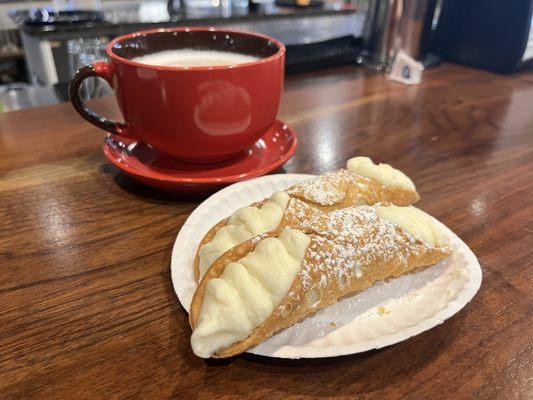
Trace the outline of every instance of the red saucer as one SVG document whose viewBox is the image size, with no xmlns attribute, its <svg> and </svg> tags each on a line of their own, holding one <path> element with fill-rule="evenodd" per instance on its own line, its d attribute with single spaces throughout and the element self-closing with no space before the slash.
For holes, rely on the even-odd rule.
<svg viewBox="0 0 533 400">
<path fill-rule="evenodd" d="M 214 164 L 193 164 L 179 161 L 145 144 L 133 141 L 117 141 L 110 135 L 106 140 L 103 147 L 104 154 L 110 162 L 127 174 L 137 180 L 165 191 L 186 193 L 205 192 L 214 190 L 221 186 L 263 175 L 278 168 L 294 154 L 297 143 L 296 135 L 287 125 L 280 121 L 276 121 L 272 127 L 249 149 L 240 156 L 231 160 Z"/>
</svg>

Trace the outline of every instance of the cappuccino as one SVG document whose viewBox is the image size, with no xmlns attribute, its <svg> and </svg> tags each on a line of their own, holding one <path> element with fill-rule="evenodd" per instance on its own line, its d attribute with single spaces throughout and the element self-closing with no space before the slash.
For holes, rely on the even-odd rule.
<svg viewBox="0 0 533 400">
<path fill-rule="evenodd" d="M 170 50 L 158 52 L 139 57 L 133 58 L 133 61 L 145 64 L 157 66 L 184 67 L 201 67 L 234 65 L 256 61 L 259 57 L 252 56 L 238 53 L 221 51 L 209 50 L 180 49 L 178 50 Z"/>
</svg>

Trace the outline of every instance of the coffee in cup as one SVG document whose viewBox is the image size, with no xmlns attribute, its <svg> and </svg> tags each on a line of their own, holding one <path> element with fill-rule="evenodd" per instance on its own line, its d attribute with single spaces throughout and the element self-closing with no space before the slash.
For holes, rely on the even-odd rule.
<svg viewBox="0 0 533 400">
<path fill-rule="evenodd" d="M 257 61 L 259 58 L 254 56 L 226 51 L 205 50 L 191 49 L 179 49 L 177 50 L 167 50 L 134 58 L 133 61 L 144 64 L 157 66 L 194 67 L 224 66 L 235 65 Z"/>
</svg>

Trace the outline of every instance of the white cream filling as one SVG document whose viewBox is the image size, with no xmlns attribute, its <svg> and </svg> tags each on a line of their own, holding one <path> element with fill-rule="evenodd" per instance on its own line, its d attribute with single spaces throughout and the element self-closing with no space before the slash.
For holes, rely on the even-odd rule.
<svg viewBox="0 0 533 400">
<path fill-rule="evenodd" d="M 387 164 L 381 163 L 377 165 L 368 157 L 355 157 L 347 161 L 347 170 L 349 171 L 377 181 L 387 186 L 393 186 L 402 188 L 408 190 L 416 190 L 414 183 L 401 171 L 394 168 Z"/>
<path fill-rule="evenodd" d="M 439 228 L 428 214 L 413 206 L 406 207 L 390 206 L 378 206 L 376 209 L 378 215 L 394 223 L 415 237 L 430 245 L 437 246 L 442 245 L 444 240 Z"/>
<path fill-rule="evenodd" d="M 200 357 L 207 358 L 220 349 L 242 340 L 249 336 L 255 328 L 267 319 L 288 292 L 301 267 L 306 251 L 311 239 L 304 233 L 286 227 L 277 238 L 267 238 L 259 242 L 254 250 L 238 261 L 228 264 L 219 278 L 212 279 L 207 283 L 201 308 L 196 326 L 191 337 L 191 343 L 194 353 Z"/>
<path fill-rule="evenodd" d="M 201 278 L 213 263 L 225 252 L 238 244 L 243 242 L 257 235 L 274 230 L 280 223 L 289 200 L 289 195 L 285 192 L 276 192 L 260 208 L 251 206 L 244 207 L 236 211 L 229 217 L 227 225 L 223 227 L 217 232 L 212 240 L 199 248 L 199 269 Z"/>
</svg>

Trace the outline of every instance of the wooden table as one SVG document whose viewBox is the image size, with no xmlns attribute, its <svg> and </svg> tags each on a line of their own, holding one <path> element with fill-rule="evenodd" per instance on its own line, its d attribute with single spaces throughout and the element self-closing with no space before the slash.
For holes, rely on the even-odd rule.
<svg viewBox="0 0 533 400">
<path fill-rule="evenodd" d="M 422 196 L 420 206 L 452 228 L 477 253 L 485 275 L 480 292 L 462 311 L 438 327 L 396 345 L 376 351 L 333 359 L 286 361 L 245 355 L 229 360 L 207 362 L 194 356 L 190 348 L 187 315 L 177 301 L 170 281 L 169 264 L 172 244 L 183 222 L 201 200 L 160 193 L 133 182 L 107 163 L 100 149 L 104 135 L 78 117 L 69 103 L 0 115 L 0 391 L 0 397 L 12 399 L 64 399 L 155 398 L 204 399 L 227 398 L 279 399 L 524 399 L 533 397 L 532 259 L 533 255 L 533 73 L 504 76 L 447 64 L 425 74 L 422 86 L 406 87 L 386 81 L 382 76 L 353 66 L 288 78 L 280 116 L 299 133 L 300 145 L 294 157 L 283 167 L 286 172 L 320 173 L 342 167 L 348 157 L 365 154 L 403 169 L 416 183 Z M 112 102 L 108 99 L 101 106 L 108 109 Z"/>
</svg>

